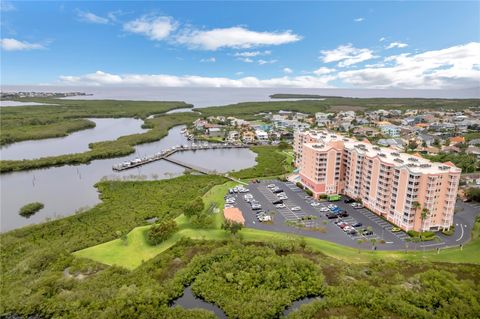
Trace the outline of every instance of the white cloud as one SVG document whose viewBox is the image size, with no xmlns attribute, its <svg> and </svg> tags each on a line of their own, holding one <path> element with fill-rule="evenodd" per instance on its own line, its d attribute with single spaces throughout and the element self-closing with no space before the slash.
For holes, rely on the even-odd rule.
<svg viewBox="0 0 480 319">
<path fill-rule="evenodd" d="M 386 40 L 386 38 L 385 37 L 381 37 L 379 40 L 379 42 L 382 42 Z"/>
<path fill-rule="evenodd" d="M 200 62 L 207 63 L 212 63 L 216 62 L 216 58 L 214 57 L 208 57 L 210 58 L 205 58 L 200 60 Z"/>
<path fill-rule="evenodd" d="M 156 40 L 157 41 L 166 39 L 178 26 L 178 24 L 175 20 L 170 17 L 162 16 L 142 16 L 142 17 L 132 21 L 127 22 L 123 25 L 123 29 L 128 32 L 139 34 L 143 35 L 152 40 Z"/>
<path fill-rule="evenodd" d="M 237 58 L 237 60 L 247 63 L 253 63 L 254 61 L 254 60 L 248 57 L 242 58 L 244 57 L 239 57 L 241 58 Z"/>
<path fill-rule="evenodd" d="M 316 75 L 322 75 L 329 74 L 336 71 L 335 69 L 331 68 L 324 67 L 320 67 L 320 68 L 312 72 Z"/>
<path fill-rule="evenodd" d="M 284 69 L 283 67 L 283 71 L 285 74 L 289 74 L 293 73 L 293 70 L 291 68 L 285 67 Z"/>
<path fill-rule="evenodd" d="M 130 74 L 120 75 L 112 74 L 100 71 L 80 76 L 60 76 L 61 84 L 76 85 L 113 86 L 139 86 L 162 87 L 288 87 L 311 88 L 320 88 L 333 87 L 328 83 L 335 79 L 335 76 L 327 76 L 323 77 L 313 76 L 300 76 L 292 77 L 286 76 L 267 79 L 261 79 L 254 77 L 243 77 L 238 79 L 234 79 L 223 77 L 206 77 L 191 75 L 180 76 L 163 74 L 154 75 L 142 74 Z"/>
<path fill-rule="evenodd" d="M 361 49 L 353 47 L 351 43 L 346 45 L 342 45 L 332 50 L 321 50 L 322 55 L 320 58 L 323 62 L 327 63 L 334 62 L 339 62 L 337 65 L 340 67 L 344 67 L 348 66 L 368 60 L 378 57 L 373 55 L 373 51 L 369 49 L 365 48 Z"/>
<path fill-rule="evenodd" d="M 365 19 L 362 17 L 358 17 L 360 18 L 356 18 L 355 17 L 354 22 L 363 22 Z"/>
<path fill-rule="evenodd" d="M 222 48 L 228 48 L 245 49 L 267 45 L 279 45 L 298 41 L 302 38 L 289 30 L 281 32 L 262 32 L 252 31 L 242 27 L 231 27 L 229 28 L 220 28 L 209 30 L 184 30 L 181 34 L 176 37 L 176 42 L 187 46 L 194 49 L 211 50 L 216 50 Z"/>
<path fill-rule="evenodd" d="M 279 61 L 275 59 L 267 60 L 260 59 L 256 62 L 260 65 L 270 64 L 274 64 L 275 63 Z"/>
<path fill-rule="evenodd" d="M 428 51 L 417 54 L 406 53 L 385 58 L 384 61 L 389 63 L 389 65 L 376 67 L 372 66 L 357 70 L 340 72 L 338 76 L 345 83 L 359 87 L 370 88 L 411 88 L 428 89 L 461 88 L 478 87 L 480 83 L 480 71 L 478 68 L 478 58 L 480 55 L 480 43 L 476 42 L 472 42 L 467 44 L 454 46 L 439 50 Z"/>
<path fill-rule="evenodd" d="M 90 12 L 88 12 L 78 11 L 77 14 L 81 21 L 97 24 L 107 24 L 111 21 L 108 18 L 102 17 Z"/>
<path fill-rule="evenodd" d="M 270 55 L 272 51 L 268 50 L 264 50 L 266 51 L 250 51 L 238 52 L 234 54 L 234 56 L 239 57 L 252 57 L 259 56 Z"/>
<path fill-rule="evenodd" d="M 391 43 L 385 47 L 385 49 L 400 48 L 404 48 L 408 46 L 408 44 L 400 42 L 393 42 Z"/>
<path fill-rule="evenodd" d="M 0 1 L 0 11 L 3 12 L 15 11 L 16 9 L 16 7 L 9 1 L 4 0 Z"/>
<path fill-rule="evenodd" d="M 17 40 L 12 38 L 5 38 L 0 40 L 0 45 L 3 50 L 8 51 L 22 51 L 27 50 L 42 49 L 46 48 L 42 45 L 37 43 L 32 43 L 24 41 Z"/>
</svg>

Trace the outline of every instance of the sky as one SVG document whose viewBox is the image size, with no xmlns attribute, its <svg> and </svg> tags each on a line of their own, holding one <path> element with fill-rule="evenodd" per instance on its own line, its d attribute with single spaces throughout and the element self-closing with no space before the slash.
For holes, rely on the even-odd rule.
<svg viewBox="0 0 480 319">
<path fill-rule="evenodd" d="M 480 2 L 413 1 L 333 2 L 276 2 L 234 1 L 196 2 L 179 1 L 169 2 L 111 1 L 106 2 L 10 1 L 1 0 L 1 85 L 33 84 L 115 86 L 202 87 L 398 88 L 407 89 L 458 89 L 480 87 Z"/>
</svg>

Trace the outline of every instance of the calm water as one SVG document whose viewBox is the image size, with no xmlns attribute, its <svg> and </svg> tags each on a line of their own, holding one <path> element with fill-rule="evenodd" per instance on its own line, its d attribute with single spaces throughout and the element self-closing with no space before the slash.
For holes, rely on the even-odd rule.
<svg viewBox="0 0 480 319">
<path fill-rule="evenodd" d="M 0 148 L 0 156 L 2 160 L 12 160 L 31 159 L 49 156 L 53 156 L 67 154 L 84 152 L 89 150 L 88 144 L 101 141 L 114 140 L 122 136 L 145 132 L 141 127 L 144 121 L 131 118 L 109 119 L 89 119 L 96 123 L 96 127 L 72 133 L 65 137 L 26 141 L 4 146 Z"/>
<path fill-rule="evenodd" d="M 193 87 L 185 88 L 177 87 L 173 88 L 159 87 L 96 87 L 50 86 L 26 86 L 4 85 L 2 91 L 9 92 L 13 91 L 64 92 L 78 91 L 93 94 L 92 96 L 87 96 L 69 97 L 69 99 L 108 99 L 127 100 L 182 101 L 192 104 L 196 107 L 216 106 L 242 102 L 255 101 L 270 101 L 269 95 L 277 93 L 287 93 L 328 95 L 363 98 L 370 97 L 388 97 L 449 98 L 476 98 L 480 97 L 480 88 L 465 89 L 459 90 L 419 90 L 411 89 L 407 90 L 395 89 L 314 89 L 288 88 L 205 88 Z"/>
<path fill-rule="evenodd" d="M 48 105 L 48 104 L 32 102 L 23 102 L 13 101 L 1 100 L 0 103 L 0 107 L 4 107 L 19 106 L 37 106 Z"/>
<path fill-rule="evenodd" d="M 187 140 L 180 132 L 183 127 L 176 127 L 171 129 L 166 137 L 157 142 L 136 146 L 136 153 L 126 157 L 94 161 L 87 165 L 66 166 L 5 174 L 0 174 L 1 208 L 1 231 L 6 231 L 29 224 L 42 222 L 49 218 L 53 218 L 70 215 L 80 208 L 93 206 L 99 202 L 98 194 L 93 185 L 103 178 L 116 179 L 130 179 L 134 178 L 153 179 L 162 179 L 169 178 L 183 174 L 186 169 L 165 161 L 159 161 L 137 168 L 120 172 L 112 172 L 112 165 L 141 156 L 152 154 L 175 145 L 188 144 Z M 233 149 L 231 150 L 209 150 L 177 154 L 173 155 L 186 162 L 190 162 L 202 167 L 220 172 L 225 172 L 235 169 L 241 169 L 255 165 L 255 158 L 256 154 L 247 149 Z M 18 216 L 19 207 L 34 201 L 45 203 L 45 208 L 28 219 Z"/>
<path fill-rule="evenodd" d="M 180 306 L 186 309 L 204 309 L 213 312 L 218 318 L 223 319 L 228 318 L 221 308 L 214 304 L 205 301 L 196 297 L 193 293 L 190 285 L 184 289 L 184 294 L 173 302 L 173 306 Z M 316 297 L 308 297 L 301 299 L 294 302 L 282 312 L 283 316 L 286 316 L 290 313 L 296 310 L 301 306 L 305 304 L 309 303 L 315 300 L 319 300 L 322 298 Z"/>
</svg>

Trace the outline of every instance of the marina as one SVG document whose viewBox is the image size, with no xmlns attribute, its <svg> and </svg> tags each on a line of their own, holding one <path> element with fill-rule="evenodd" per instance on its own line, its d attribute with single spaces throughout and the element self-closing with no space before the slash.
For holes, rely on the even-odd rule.
<svg viewBox="0 0 480 319">
<path fill-rule="evenodd" d="M 193 169 L 202 173 L 207 174 L 213 172 L 194 165 L 185 163 L 180 161 L 169 158 L 172 155 L 178 152 L 204 150 L 227 149 L 233 149 L 248 148 L 249 146 L 245 144 L 230 144 L 226 143 L 222 144 L 210 144 L 206 143 L 202 144 L 197 144 L 193 143 L 190 145 L 181 145 L 166 149 L 152 155 L 143 157 L 141 158 L 137 158 L 131 161 L 126 161 L 119 164 L 113 165 L 112 169 L 115 171 L 121 171 L 134 168 L 140 166 L 154 162 L 160 160 L 166 160 L 173 163 L 177 164 L 186 168 Z"/>
</svg>

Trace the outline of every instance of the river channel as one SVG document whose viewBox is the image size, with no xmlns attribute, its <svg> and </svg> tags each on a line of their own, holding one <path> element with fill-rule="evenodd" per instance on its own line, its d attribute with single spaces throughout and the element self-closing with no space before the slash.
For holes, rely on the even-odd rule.
<svg viewBox="0 0 480 319">
<path fill-rule="evenodd" d="M 74 132 L 65 137 L 36 140 L 23 141 L 3 146 L 0 148 L 1 160 L 12 160 L 33 159 L 43 157 L 84 152 L 89 150 L 89 144 L 91 143 L 110 140 L 114 140 L 122 136 L 145 132 L 146 130 L 141 128 L 143 121 L 138 119 L 128 118 L 96 118 L 91 120 L 97 125 L 93 128 Z"/>
<path fill-rule="evenodd" d="M 158 152 L 176 145 L 184 145 L 190 143 L 181 132 L 183 126 L 178 126 L 171 129 L 166 137 L 156 142 L 135 146 L 136 153 L 125 157 L 93 161 L 89 164 L 79 165 L 73 165 L 10 173 L 0 175 L 1 209 L 0 229 L 2 232 L 35 223 L 43 222 L 49 219 L 63 217 L 72 214 L 79 209 L 93 206 L 99 203 L 98 194 L 93 185 L 103 178 L 114 179 L 163 179 L 175 177 L 184 173 L 184 168 L 162 160 L 129 170 L 118 172 L 112 171 L 112 166 L 121 162 Z M 214 150 L 193 151 L 171 155 L 184 162 L 191 163 L 201 167 L 219 172 L 226 172 L 254 166 L 256 154 L 248 149 L 218 149 Z M 34 201 L 42 202 L 46 207 L 28 219 L 18 215 L 20 207 Z"/>
</svg>

